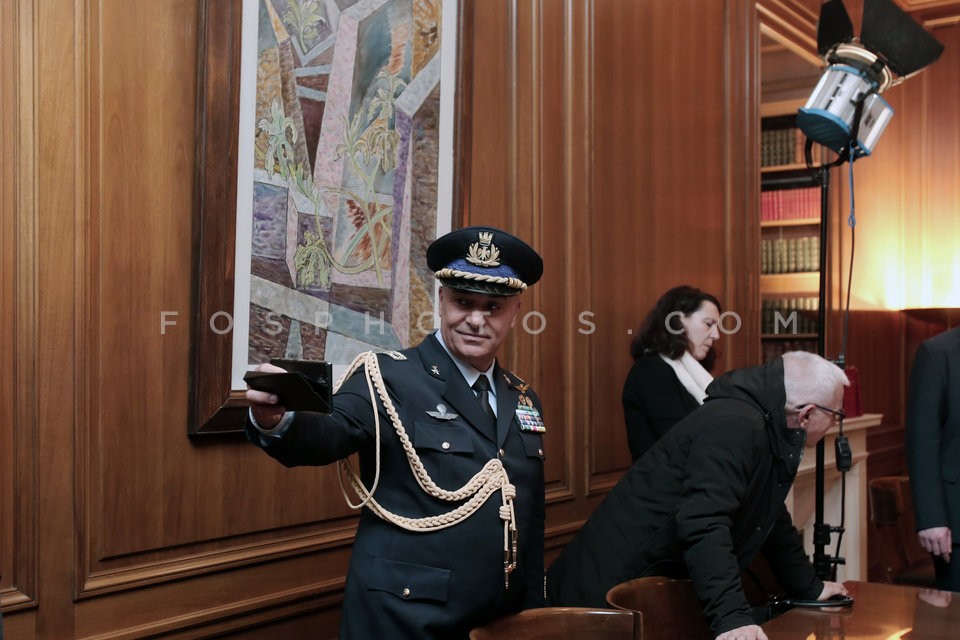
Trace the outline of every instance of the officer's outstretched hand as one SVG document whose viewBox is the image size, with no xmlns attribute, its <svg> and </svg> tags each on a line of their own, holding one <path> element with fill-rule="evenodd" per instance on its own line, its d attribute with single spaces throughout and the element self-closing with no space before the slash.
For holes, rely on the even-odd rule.
<svg viewBox="0 0 960 640">
<path fill-rule="evenodd" d="M 715 640 L 768 640 L 767 636 L 760 626 L 756 625 L 747 625 L 727 631 L 717 636 Z"/>
<path fill-rule="evenodd" d="M 253 389 L 248 386 L 245 396 L 250 405 L 253 418 L 262 429 L 270 430 L 277 426 L 286 411 L 283 405 L 278 404 L 279 398 L 275 394 Z M 256 371 L 279 373 L 285 373 L 284 369 L 268 363 L 263 363 L 257 367 Z"/>
</svg>

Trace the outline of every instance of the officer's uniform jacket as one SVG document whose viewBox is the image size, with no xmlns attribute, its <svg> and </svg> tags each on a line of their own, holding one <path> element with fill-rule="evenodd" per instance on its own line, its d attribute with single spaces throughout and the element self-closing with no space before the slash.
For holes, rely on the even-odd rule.
<svg viewBox="0 0 960 640">
<path fill-rule="evenodd" d="M 380 353 L 378 360 L 388 392 L 414 448 L 434 482 L 445 490 L 463 487 L 490 459 L 500 457 L 517 492 L 514 502 L 519 540 L 517 569 L 511 574 L 509 592 L 504 585 L 504 535 L 500 491 L 496 491 L 471 518 L 449 528 L 431 532 L 411 532 L 378 517 L 365 507 L 362 511 L 348 574 L 342 612 L 341 638 L 440 639 L 466 638 L 470 629 L 506 613 L 543 604 L 544 454 L 541 432 L 522 430 L 516 414 L 519 403 L 529 402 L 541 413 L 539 398 L 519 378 L 496 365 L 494 370 L 497 404 L 496 430 L 491 426 L 471 388 L 433 334 L 416 347 L 402 351 L 403 360 Z M 247 425 L 250 438 L 286 466 L 328 464 L 358 451 L 364 485 L 371 488 L 374 476 L 374 424 L 366 378 L 360 370 L 348 379 L 334 396 L 332 415 L 298 413 L 284 434 L 274 439 Z M 431 497 L 418 485 L 391 422 L 380 401 L 381 470 L 374 499 L 396 515 L 417 518 L 445 513 L 462 504 Z"/>
</svg>

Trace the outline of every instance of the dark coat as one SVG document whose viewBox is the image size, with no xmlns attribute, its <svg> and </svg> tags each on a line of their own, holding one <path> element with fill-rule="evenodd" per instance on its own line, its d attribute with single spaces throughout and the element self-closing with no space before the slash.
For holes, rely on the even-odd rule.
<svg viewBox="0 0 960 640">
<path fill-rule="evenodd" d="M 523 395 L 540 411 L 540 401 L 519 378 L 498 366 L 494 369 L 498 412 L 496 431 L 484 425 L 482 407 L 450 357 L 432 334 L 416 348 L 404 350 L 405 361 L 381 354 L 378 359 L 389 394 L 410 440 L 434 483 L 447 490 L 460 488 L 491 459 L 500 457 L 517 492 L 514 502 L 519 538 L 518 567 L 511 575 L 509 592 L 504 589 L 503 521 L 500 517 L 501 495 L 497 490 L 473 516 L 455 526 L 431 532 L 411 532 L 377 517 L 368 509 L 363 509 L 352 553 L 342 611 L 341 637 L 362 640 L 377 638 L 441 639 L 466 638 L 470 629 L 503 614 L 543 604 L 544 461 L 542 433 L 521 430 L 515 414 Z M 374 475 L 374 433 L 369 391 L 362 370 L 348 379 L 333 399 L 333 415 L 299 414 L 281 438 L 265 438 L 265 451 L 285 465 L 325 465 L 359 451 L 361 476 L 369 489 Z M 431 497 L 418 485 L 392 425 L 380 402 L 381 472 L 374 499 L 395 514 L 416 518 L 446 513 L 460 504 Z M 248 435 L 259 444 L 261 435 L 248 423 Z M 457 416 L 446 420 L 431 416 L 428 412 Z"/>
<path fill-rule="evenodd" d="M 707 389 L 709 397 L 703 406 L 678 423 L 629 469 L 549 569 L 547 581 L 548 603 L 555 606 L 604 606 L 606 591 L 620 582 L 647 575 L 690 576 L 715 634 L 754 623 L 739 577 L 759 550 L 763 552 L 781 585 L 794 597 L 817 598 L 822 588 L 783 503 L 796 475 L 805 439 L 804 431 L 786 428 L 782 359 L 777 359 L 760 367 L 733 371 L 715 380 Z"/>
<path fill-rule="evenodd" d="M 908 397 L 906 432 L 907 459 L 911 486 L 916 512 L 916 527 L 920 530 L 936 527 L 951 527 L 954 545 L 960 544 L 960 326 L 928 339 L 918 348 L 911 372 Z"/>
<path fill-rule="evenodd" d="M 687 391 L 672 368 L 657 354 L 649 354 L 637 359 L 627 375 L 622 392 L 622 400 L 629 448 L 634 462 L 674 425 L 700 406 L 696 399 Z"/>
</svg>

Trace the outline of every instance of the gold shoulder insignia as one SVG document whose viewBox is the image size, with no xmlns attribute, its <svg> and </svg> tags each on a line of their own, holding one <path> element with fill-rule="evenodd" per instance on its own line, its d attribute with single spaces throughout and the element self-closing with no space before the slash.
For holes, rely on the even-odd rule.
<svg viewBox="0 0 960 640">
<path fill-rule="evenodd" d="M 504 372 L 504 378 L 507 385 L 511 388 L 519 390 L 521 394 L 525 394 L 530 385 L 517 375 L 510 372 Z"/>
<path fill-rule="evenodd" d="M 383 351 L 383 354 L 388 356 L 397 361 L 402 361 L 407 359 L 405 355 L 397 351 L 393 350 Z"/>
</svg>

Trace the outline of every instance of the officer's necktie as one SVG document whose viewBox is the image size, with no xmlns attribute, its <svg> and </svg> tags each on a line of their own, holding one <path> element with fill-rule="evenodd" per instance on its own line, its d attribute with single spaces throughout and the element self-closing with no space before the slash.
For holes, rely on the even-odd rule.
<svg viewBox="0 0 960 640">
<path fill-rule="evenodd" d="M 488 417 L 490 425 L 496 425 L 496 418 L 491 405 L 489 395 L 490 387 L 489 380 L 486 375 L 481 375 L 473 385 L 473 389 L 477 396 L 485 415 Z"/>
</svg>

